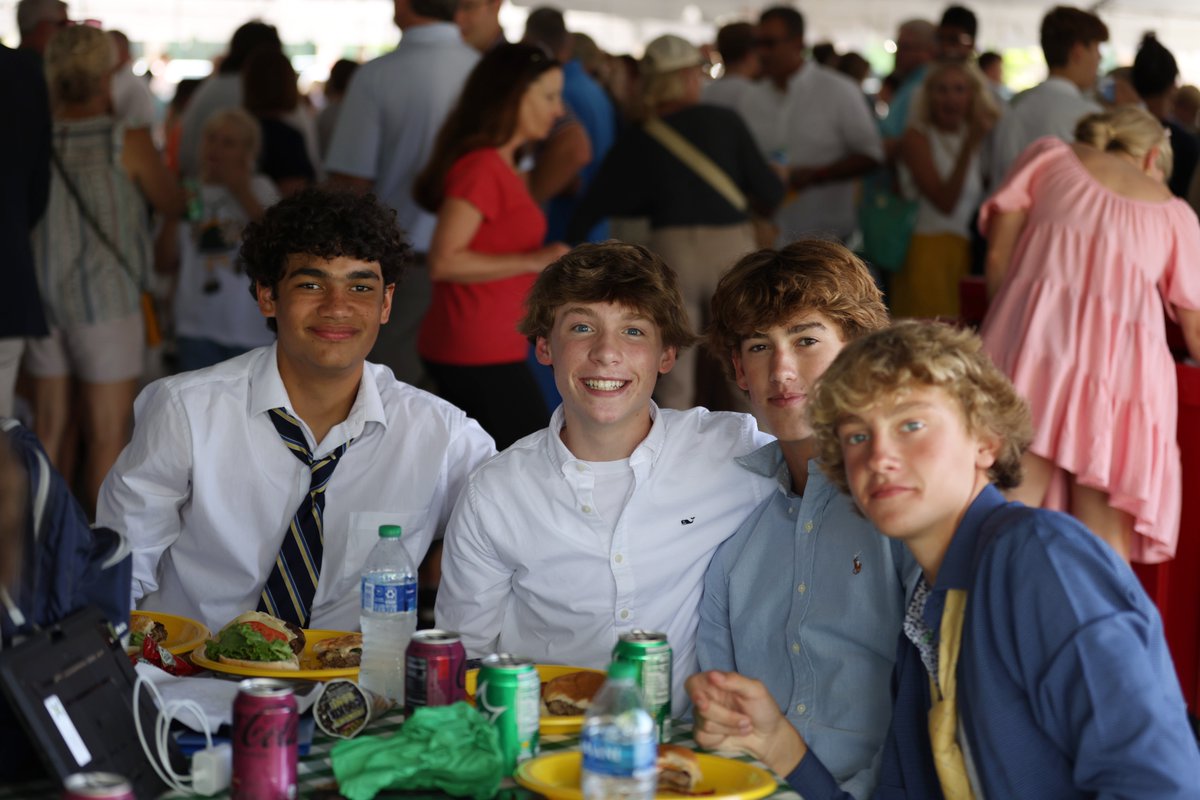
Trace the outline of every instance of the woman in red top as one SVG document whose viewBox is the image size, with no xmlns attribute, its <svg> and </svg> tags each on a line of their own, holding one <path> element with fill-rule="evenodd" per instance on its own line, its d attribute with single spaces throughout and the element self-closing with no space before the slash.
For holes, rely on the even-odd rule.
<svg viewBox="0 0 1200 800">
<path fill-rule="evenodd" d="M 547 424 L 547 410 L 526 361 L 528 343 L 516 330 L 527 292 L 541 269 L 569 250 L 564 244 L 541 245 L 547 227 L 544 215 L 531 196 L 517 165 L 520 148 L 545 137 L 562 111 L 563 74 L 559 64 L 534 45 L 504 44 L 485 54 L 467 79 L 461 97 L 440 131 L 432 157 L 417 180 L 414 193 L 418 203 L 439 215 L 428 257 L 434 293 L 418 337 L 418 351 L 443 397 L 462 408 L 490 433 L 500 449 Z"/>
</svg>

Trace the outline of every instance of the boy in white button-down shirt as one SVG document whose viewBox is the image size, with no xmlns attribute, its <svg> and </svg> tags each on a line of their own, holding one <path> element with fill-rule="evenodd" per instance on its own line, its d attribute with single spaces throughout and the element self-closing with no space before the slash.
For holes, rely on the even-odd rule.
<svg viewBox="0 0 1200 800">
<path fill-rule="evenodd" d="M 714 550 L 773 489 L 773 479 L 744 470 L 733 461 L 769 441 L 749 415 L 693 409 L 686 411 L 659 409 L 650 398 L 658 375 L 671 370 L 678 350 L 694 343 L 673 273 L 655 254 L 635 245 L 612 242 L 579 247 L 546 268 L 531 291 L 520 329 L 535 345 L 538 361 L 551 366 L 563 401 L 546 429 L 522 439 L 472 475 L 447 528 L 442 581 L 436 608 L 437 626 L 461 632 L 469 657 L 502 650 L 543 662 L 605 667 L 619 635 L 638 629 L 666 632 L 674 653 L 673 714 L 688 707 L 682 681 L 696 669 L 695 638 L 704 573 Z"/>
<path fill-rule="evenodd" d="M 279 202 L 246 229 L 241 250 L 242 264 L 261 311 L 277 334 L 276 343 L 210 367 L 161 379 L 145 389 L 136 402 L 133 438 L 102 485 L 97 523 L 125 534 L 133 553 L 132 598 L 138 608 L 191 616 L 215 631 L 242 612 L 256 608 L 293 517 L 312 484 L 312 471 L 285 444 L 270 419 L 270 409 L 283 408 L 296 419 L 312 454 L 320 459 L 351 441 L 324 489 L 322 566 L 311 606 L 311 627 L 353 631 L 359 628 L 359 578 L 382 523 L 402 526 L 404 547 L 417 564 L 440 532 L 470 471 L 495 453 L 492 439 L 457 407 L 395 379 L 391 369 L 365 360 L 390 312 L 393 292 L 409 249 L 397 227 L 394 213 L 370 196 L 310 189 Z"/>
</svg>

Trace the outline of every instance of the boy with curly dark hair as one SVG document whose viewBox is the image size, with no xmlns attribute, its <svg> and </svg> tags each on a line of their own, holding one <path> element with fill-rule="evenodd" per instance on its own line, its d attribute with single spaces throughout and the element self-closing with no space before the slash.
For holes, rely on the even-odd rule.
<svg viewBox="0 0 1200 800">
<path fill-rule="evenodd" d="M 408 250 L 391 211 L 371 197 L 311 188 L 279 202 L 245 231 L 240 255 L 261 311 L 277 332 L 277 342 L 208 368 L 163 379 L 148 386 L 137 400 L 135 435 L 101 488 L 98 522 L 126 534 L 134 555 L 133 599 L 139 608 L 192 616 L 215 630 L 242 612 L 255 608 L 304 626 L 354 631 L 359 625 L 359 575 L 383 523 L 401 525 L 405 549 L 416 564 L 441 532 L 468 473 L 496 452 L 492 441 L 473 420 L 446 402 L 396 380 L 390 369 L 365 360 L 390 312 L 393 292 Z"/>
</svg>

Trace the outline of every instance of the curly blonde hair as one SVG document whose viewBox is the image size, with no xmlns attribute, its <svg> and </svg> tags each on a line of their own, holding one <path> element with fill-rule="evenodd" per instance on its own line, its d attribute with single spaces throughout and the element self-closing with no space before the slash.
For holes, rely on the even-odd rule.
<svg viewBox="0 0 1200 800">
<path fill-rule="evenodd" d="M 849 344 L 822 376 L 808 410 L 818 443 L 822 468 L 833 483 L 849 494 L 841 443 L 836 429 L 847 416 L 866 410 L 884 399 L 917 386 L 940 387 L 959 402 L 970 433 L 995 435 L 1001 443 L 995 462 L 988 471 L 989 479 L 1003 490 L 1019 485 L 1022 477 L 1021 459 L 1033 435 L 1028 405 L 1017 394 L 1011 383 L 982 350 L 982 341 L 975 333 L 935 322 L 905 321 L 865 336 Z"/>
<path fill-rule="evenodd" d="M 56 33 L 47 46 L 45 54 L 45 69 L 51 102 L 55 106 L 86 103 L 106 88 L 104 82 L 116 65 L 116 51 L 109 36 L 97 28 L 83 25 L 78 25 L 65 28 Z"/>
</svg>

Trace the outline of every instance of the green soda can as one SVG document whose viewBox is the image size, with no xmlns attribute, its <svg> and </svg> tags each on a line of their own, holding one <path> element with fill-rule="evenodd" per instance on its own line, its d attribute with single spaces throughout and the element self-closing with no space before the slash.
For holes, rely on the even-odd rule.
<svg viewBox="0 0 1200 800">
<path fill-rule="evenodd" d="M 613 659 L 633 663 L 638 667 L 638 684 L 642 689 L 647 708 L 655 720 L 660 742 L 666 743 L 670 736 L 672 684 L 672 651 L 668 643 L 666 634 L 636 629 L 629 633 L 621 635 L 613 651 Z"/>
<path fill-rule="evenodd" d="M 537 756 L 539 749 L 539 736 L 541 681 L 532 660 L 504 653 L 490 655 L 482 659 L 477 679 L 476 706 L 497 729 L 506 773 L 513 772 L 518 764 Z"/>
</svg>

